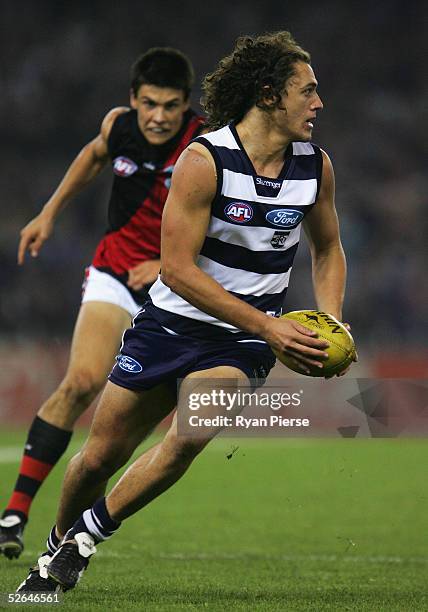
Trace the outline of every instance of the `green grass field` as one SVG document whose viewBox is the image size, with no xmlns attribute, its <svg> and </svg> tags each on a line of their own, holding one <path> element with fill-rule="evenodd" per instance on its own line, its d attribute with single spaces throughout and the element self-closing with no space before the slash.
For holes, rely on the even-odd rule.
<svg viewBox="0 0 428 612">
<path fill-rule="evenodd" d="M 231 440 L 221 439 L 213 442 L 197 460 L 186 476 L 173 488 L 138 514 L 127 521 L 110 541 L 99 546 L 86 574 L 76 589 L 65 594 L 60 610 L 214 610 L 219 611 L 240 610 L 369 611 L 398 610 L 406 612 L 428 610 L 427 569 L 428 498 L 427 481 L 428 443 L 423 440 L 238 440 L 239 450 L 229 459 Z M 0 593 L 13 592 L 44 547 L 44 541 L 54 520 L 57 497 L 65 465 L 63 460 L 49 478 L 34 505 L 31 520 L 26 533 L 26 549 L 20 559 L 12 562 L 0 557 Z M 18 450 L 24 439 L 24 433 L 9 433 L 0 435 L 0 502 L 3 507 L 16 475 Z M 75 438 L 72 451 L 77 448 L 82 436 Z M 33 605 L 27 609 L 44 609 Z"/>
</svg>

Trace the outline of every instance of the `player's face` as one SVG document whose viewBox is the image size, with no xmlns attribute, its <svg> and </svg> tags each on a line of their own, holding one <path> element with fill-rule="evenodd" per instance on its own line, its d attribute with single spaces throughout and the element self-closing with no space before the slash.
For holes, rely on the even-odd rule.
<svg viewBox="0 0 428 612">
<path fill-rule="evenodd" d="M 153 85 L 143 84 L 140 87 L 136 95 L 131 91 L 131 106 L 137 110 L 139 128 L 149 143 L 156 145 L 161 145 L 168 141 L 176 135 L 181 128 L 185 111 L 189 108 L 189 101 L 185 99 L 184 92 L 178 89 L 158 87 Z"/>
<path fill-rule="evenodd" d="M 317 92 L 317 82 L 311 66 L 304 62 L 300 61 L 295 63 L 295 75 L 288 79 L 285 90 L 278 108 L 275 111 L 275 119 L 278 123 L 279 128 L 284 132 L 291 141 L 300 141 L 305 142 L 311 140 L 313 127 L 317 112 L 323 108 L 323 104 Z"/>
</svg>

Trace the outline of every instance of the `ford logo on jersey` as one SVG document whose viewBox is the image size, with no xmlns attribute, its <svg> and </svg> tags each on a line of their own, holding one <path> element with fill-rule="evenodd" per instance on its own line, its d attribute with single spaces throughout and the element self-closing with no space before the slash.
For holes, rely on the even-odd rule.
<svg viewBox="0 0 428 612">
<path fill-rule="evenodd" d="M 140 363 L 131 357 L 124 355 L 118 355 L 116 359 L 117 359 L 117 363 L 120 368 L 125 371 L 133 374 L 141 372 L 143 368 Z"/>
<path fill-rule="evenodd" d="M 132 160 L 126 157 L 121 156 L 113 159 L 113 172 L 117 175 L 121 177 L 128 177 L 137 171 L 138 167 Z"/>
<path fill-rule="evenodd" d="M 266 220 L 272 225 L 276 227 L 287 228 L 293 228 L 297 226 L 302 220 L 304 216 L 303 212 L 293 209 L 276 209 L 271 211 L 266 214 Z"/>
<path fill-rule="evenodd" d="M 226 206 L 225 211 L 225 215 L 231 220 L 238 223 L 245 223 L 251 220 L 253 216 L 253 209 L 249 204 L 240 202 L 232 202 Z"/>
</svg>

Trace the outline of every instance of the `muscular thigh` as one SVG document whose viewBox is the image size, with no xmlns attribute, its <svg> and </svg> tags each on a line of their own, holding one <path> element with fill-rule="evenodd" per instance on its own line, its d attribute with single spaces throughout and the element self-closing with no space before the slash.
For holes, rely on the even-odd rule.
<svg viewBox="0 0 428 612">
<path fill-rule="evenodd" d="M 160 385 L 148 391 L 137 392 L 118 386 L 108 380 L 96 410 L 88 439 L 85 446 L 90 447 L 92 451 L 99 452 L 103 454 L 120 453 L 130 454 L 138 445 L 175 407 L 176 398 L 169 385 Z"/>
<path fill-rule="evenodd" d="M 204 426 L 196 429 L 194 435 L 188 424 L 189 417 L 194 415 L 203 419 L 212 419 L 217 416 L 230 416 L 240 411 L 236 407 L 230 411 L 228 402 L 220 399 L 220 392 L 235 393 L 239 390 L 250 390 L 251 386 L 247 375 L 238 368 L 230 366 L 220 366 L 212 368 L 193 372 L 184 379 L 180 389 L 177 412 L 178 416 L 175 434 L 179 436 L 183 434 L 186 444 L 195 444 L 203 447 L 224 428 L 220 426 Z M 198 409 L 190 412 L 189 405 L 189 397 L 190 393 L 197 394 L 200 398 L 203 393 L 206 398 L 199 405 Z M 212 401 L 208 401 L 210 397 Z"/>
<path fill-rule="evenodd" d="M 68 373 L 79 371 L 90 373 L 95 380 L 100 383 L 105 380 L 114 363 L 114 359 L 119 350 L 122 336 L 125 329 L 131 325 L 131 318 L 129 313 L 119 306 L 110 303 L 90 301 L 82 304 L 78 316 L 73 335 Z"/>
<path fill-rule="evenodd" d="M 217 367 L 193 372 L 185 378 L 181 387 L 179 399 L 181 403 L 183 397 L 183 393 L 189 392 L 186 390 L 191 388 L 192 392 L 203 393 L 213 396 L 212 392 L 216 390 L 217 394 L 213 397 L 214 402 L 200 407 L 198 414 L 209 417 L 214 414 L 227 415 L 228 409 L 219 400 L 220 394 L 217 392 L 224 391 L 232 393 L 239 389 L 250 389 L 250 382 L 247 376 L 243 371 L 236 367 L 230 366 L 217 366 Z"/>
</svg>

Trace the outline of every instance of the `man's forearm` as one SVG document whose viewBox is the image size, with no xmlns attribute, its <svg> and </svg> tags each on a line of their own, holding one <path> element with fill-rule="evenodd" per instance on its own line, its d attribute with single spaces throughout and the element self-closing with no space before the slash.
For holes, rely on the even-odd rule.
<svg viewBox="0 0 428 612">
<path fill-rule="evenodd" d="M 194 265 L 188 269 L 175 270 L 174 273 L 166 273 L 163 265 L 161 278 L 174 292 L 197 308 L 221 320 L 250 333 L 263 336 L 266 323 L 269 318 L 266 314 L 237 298 L 223 288 L 218 282 Z"/>
<path fill-rule="evenodd" d="M 346 279 L 346 259 L 341 245 L 337 246 L 317 255 L 313 260 L 312 273 L 314 290 L 318 308 L 333 315 L 340 321 L 342 317 L 342 307 L 344 298 Z"/>
<path fill-rule="evenodd" d="M 49 215 L 53 220 L 70 200 L 76 195 L 98 175 L 105 166 L 106 160 L 96 158 L 89 143 L 84 147 L 72 163 L 55 191 L 43 208 L 43 213 Z"/>
</svg>

